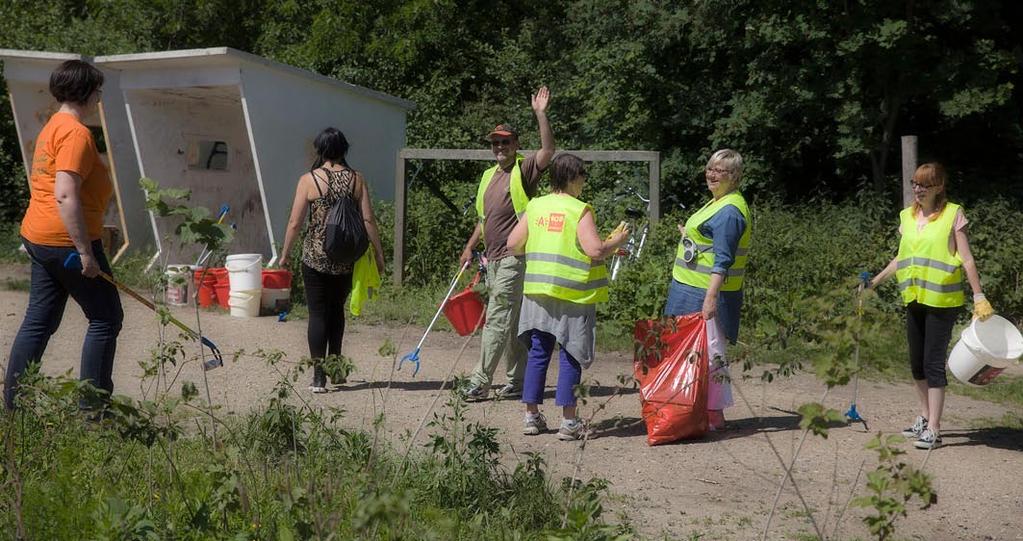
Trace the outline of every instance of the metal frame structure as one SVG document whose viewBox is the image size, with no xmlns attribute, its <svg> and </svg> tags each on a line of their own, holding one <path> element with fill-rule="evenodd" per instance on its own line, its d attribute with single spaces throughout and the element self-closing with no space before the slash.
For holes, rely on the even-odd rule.
<svg viewBox="0 0 1023 541">
<path fill-rule="evenodd" d="M 494 154 L 488 149 L 440 149 L 402 148 L 396 157 L 394 195 L 395 212 L 394 229 L 394 271 L 392 279 L 397 286 L 402 286 L 405 257 L 405 235 L 407 191 L 405 178 L 406 162 L 410 160 L 437 160 L 494 161 Z M 643 151 L 621 150 L 610 151 L 566 150 L 561 152 L 571 153 L 588 162 L 644 162 L 648 164 L 650 206 L 649 207 L 649 219 L 651 223 L 656 223 L 660 216 L 660 153 L 655 151 Z M 536 150 L 520 150 L 525 154 L 534 153 Z"/>
</svg>

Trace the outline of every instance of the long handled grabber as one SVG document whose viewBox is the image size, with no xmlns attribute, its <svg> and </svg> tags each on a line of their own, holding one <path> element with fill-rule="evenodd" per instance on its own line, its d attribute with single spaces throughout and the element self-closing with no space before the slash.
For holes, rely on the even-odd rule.
<svg viewBox="0 0 1023 541">
<path fill-rule="evenodd" d="M 194 266 L 199 267 L 203 266 L 210 256 L 212 256 L 213 252 L 209 247 L 210 246 L 205 244 Z M 219 210 L 217 224 L 221 224 L 225 218 L 230 209 L 229 204 L 223 203 Z"/>
<path fill-rule="evenodd" d="M 211 351 L 213 358 L 204 363 L 204 370 L 209 370 L 223 365 L 223 357 L 218 347 L 211 341 L 172 316 L 166 314 L 168 321 L 176 326 L 192 339 L 198 339 L 200 343 Z M 115 279 L 106 272 L 100 271 L 99 275 L 104 279 L 154 312 L 158 312 L 157 307 L 154 303 Z M 81 268 L 81 262 L 80 253 L 73 252 L 64 260 L 64 267 L 72 270 Z"/>
<path fill-rule="evenodd" d="M 848 422 L 859 422 L 863 424 L 865 430 L 869 432 L 869 428 L 865 419 L 861 417 L 857 409 L 856 403 L 858 391 L 860 344 L 862 337 L 862 325 L 858 325 L 858 330 L 854 347 L 854 356 L 855 372 L 853 378 L 853 393 L 850 407 L 845 416 Z M 871 277 L 869 272 L 864 271 L 859 274 L 859 283 L 857 287 L 857 301 L 856 314 L 858 323 L 862 323 L 863 313 L 863 295 L 864 291 L 869 284 Z"/>
<path fill-rule="evenodd" d="M 442 312 L 448 301 L 461 276 L 468 267 L 470 262 L 468 261 L 462 265 L 452 281 L 446 294 L 433 318 L 415 349 L 401 358 L 398 365 L 399 370 L 406 361 L 415 365 L 412 377 L 416 376 L 420 368 L 420 360 L 419 355 L 422 347 L 429 333 Z"/>
</svg>

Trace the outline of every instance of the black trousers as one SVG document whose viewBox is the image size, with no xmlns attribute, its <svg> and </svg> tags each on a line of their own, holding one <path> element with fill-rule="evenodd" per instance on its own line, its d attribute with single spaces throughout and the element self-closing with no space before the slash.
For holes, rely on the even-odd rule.
<svg viewBox="0 0 1023 541">
<path fill-rule="evenodd" d="M 912 374 L 915 380 L 926 380 L 929 388 L 945 387 L 947 383 L 945 367 L 952 329 L 961 307 L 952 307 L 946 308 L 927 306 L 914 301 L 907 306 L 907 334 Z"/>
<path fill-rule="evenodd" d="M 345 325 L 344 308 L 352 286 L 352 274 L 335 275 L 323 273 L 303 264 L 302 271 L 309 315 L 307 335 L 311 359 L 321 359 L 330 354 L 340 354 Z"/>
</svg>

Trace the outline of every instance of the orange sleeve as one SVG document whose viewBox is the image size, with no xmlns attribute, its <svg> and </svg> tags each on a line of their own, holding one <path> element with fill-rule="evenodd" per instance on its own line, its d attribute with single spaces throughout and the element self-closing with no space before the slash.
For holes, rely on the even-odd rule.
<svg viewBox="0 0 1023 541">
<path fill-rule="evenodd" d="M 74 173 L 85 179 L 93 169 L 96 152 L 92 147 L 91 134 L 78 130 L 72 130 L 62 137 L 56 146 L 55 171 L 62 171 Z"/>
</svg>

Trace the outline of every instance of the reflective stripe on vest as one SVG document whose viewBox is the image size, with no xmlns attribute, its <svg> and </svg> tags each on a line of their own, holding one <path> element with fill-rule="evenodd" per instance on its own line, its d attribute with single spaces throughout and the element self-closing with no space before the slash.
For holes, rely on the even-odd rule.
<svg viewBox="0 0 1023 541">
<path fill-rule="evenodd" d="M 957 204 L 947 203 L 940 216 L 919 229 L 912 207 L 904 209 L 899 213 L 902 232 L 897 259 L 896 275 L 902 299 L 905 304 L 913 302 L 936 307 L 954 307 L 963 305 L 965 301 L 962 270 L 960 257 L 949 253 L 948 245 L 957 213 L 961 207 Z"/>
<path fill-rule="evenodd" d="M 519 219 L 524 213 L 529 200 L 522 183 L 522 178 L 520 166 L 524 158 L 522 155 L 517 155 L 510 174 L 509 189 L 514 210 Z M 482 175 L 478 188 L 476 199 L 476 209 L 479 223 L 485 224 L 484 199 L 484 195 L 500 165 L 496 165 L 486 170 Z"/>
<path fill-rule="evenodd" d="M 684 261 L 684 249 L 681 241 L 678 247 L 672 273 L 674 279 L 681 283 L 704 289 L 709 288 L 711 273 L 714 266 L 713 240 L 703 235 L 699 228 L 725 206 L 732 205 L 738 209 L 746 221 L 746 227 L 739 240 L 732 265 L 728 270 L 720 291 L 738 291 L 742 288 L 751 242 L 750 214 L 747 203 L 739 192 L 732 192 L 715 201 L 711 200 L 689 218 L 685 225 L 686 235 L 694 244 L 697 250 L 696 256 L 688 263 Z"/>
<path fill-rule="evenodd" d="M 528 222 L 528 234 L 525 250 L 524 294 L 543 295 L 580 304 L 591 304 L 608 300 L 608 277 L 606 267 L 602 261 L 593 261 L 580 248 L 577 241 L 577 230 L 579 221 L 589 205 L 565 194 L 552 194 L 531 200 L 526 207 L 525 218 Z"/>
</svg>

